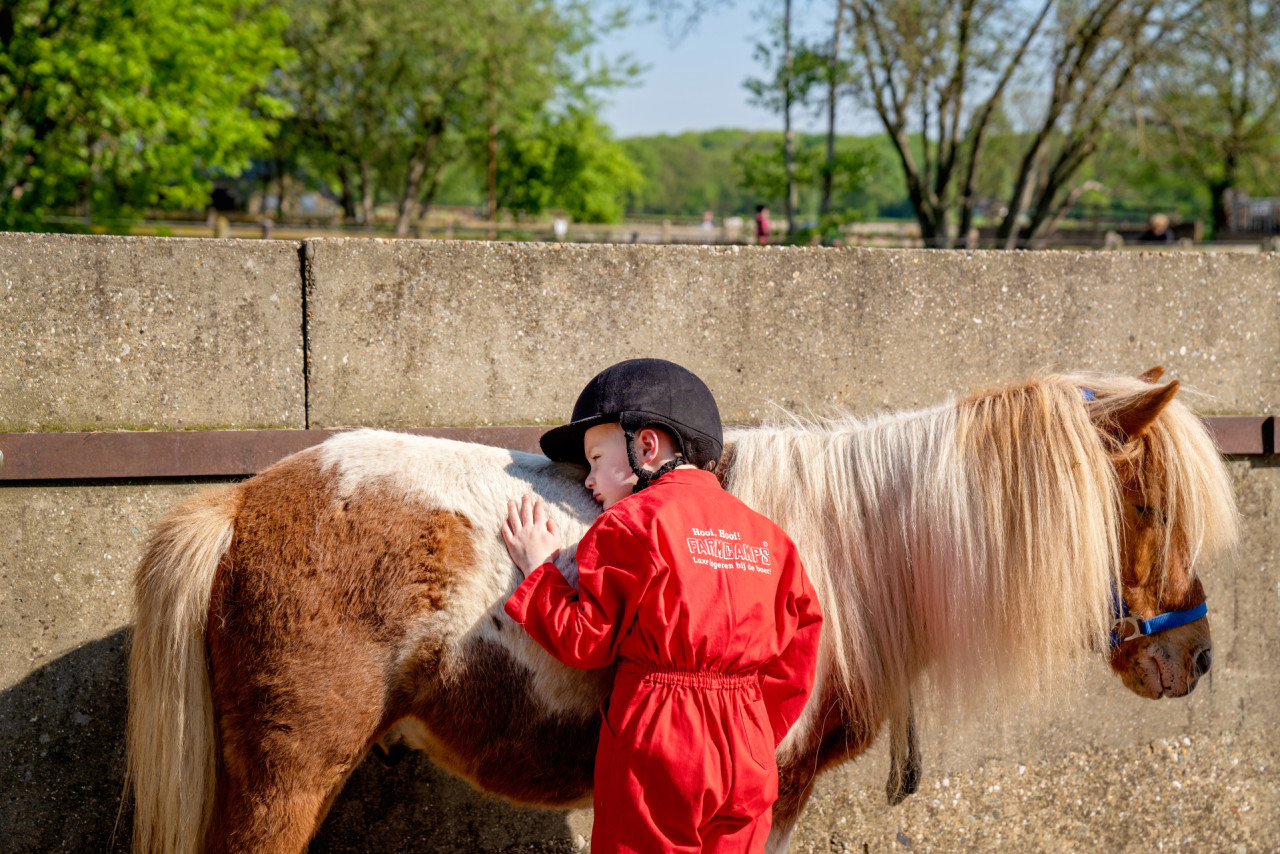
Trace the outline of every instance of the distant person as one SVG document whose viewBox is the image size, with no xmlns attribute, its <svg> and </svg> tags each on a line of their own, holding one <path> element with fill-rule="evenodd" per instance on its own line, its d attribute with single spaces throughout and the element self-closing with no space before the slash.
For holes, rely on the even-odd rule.
<svg viewBox="0 0 1280 854">
<path fill-rule="evenodd" d="M 767 206 L 763 205 L 757 205 L 755 217 L 756 239 L 758 244 L 764 245 L 769 243 L 770 225 L 769 212 Z"/>
<path fill-rule="evenodd" d="M 714 214 L 712 210 L 705 210 L 699 227 L 702 233 L 702 243 L 713 243 L 715 239 L 715 232 L 716 228 Z"/>
<path fill-rule="evenodd" d="M 1176 239 L 1170 226 L 1169 219 L 1166 215 L 1156 213 L 1149 218 L 1149 228 L 1139 236 L 1138 241 L 1148 243 L 1174 243 Z"/>
</svg>

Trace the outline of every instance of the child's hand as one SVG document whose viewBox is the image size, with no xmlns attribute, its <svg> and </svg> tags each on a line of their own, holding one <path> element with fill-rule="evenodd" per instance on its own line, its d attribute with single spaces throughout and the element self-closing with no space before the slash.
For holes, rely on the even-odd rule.
<svg viewBox="0 0 1280 854">
<path fill-rule="evenodd" d="M 544 502 L 527 494 L 518 501 L 512 500 L 508 501 L 508 516 L 502 526 L 502 533 L 511 558 L 526 576 L 535 568 L 554 559 L 562 546 L 561 532 L 556 522 L 548 516 Z"/>
</svg>

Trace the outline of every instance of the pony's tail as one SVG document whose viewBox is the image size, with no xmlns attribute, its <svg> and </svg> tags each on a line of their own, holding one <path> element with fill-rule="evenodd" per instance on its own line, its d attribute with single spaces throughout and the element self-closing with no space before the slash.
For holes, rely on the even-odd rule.
<svg viewBox="0 0 1280 854">
<path fill-rule="evenodd" d="M 135 576 L 136 622 L 132 641 L 127 744 L 128 772 L 135 800 L 133 850 L 139 854 L 192 854 L 200 850 L 212 811 L 217 765 L 212 698 L 206 652 L 205 631 L 213 581 L 220 560 L 230 547 L 241 491 L 231 488 L 202 493 L 186 501 L 157 525 Z"/>
</svg>

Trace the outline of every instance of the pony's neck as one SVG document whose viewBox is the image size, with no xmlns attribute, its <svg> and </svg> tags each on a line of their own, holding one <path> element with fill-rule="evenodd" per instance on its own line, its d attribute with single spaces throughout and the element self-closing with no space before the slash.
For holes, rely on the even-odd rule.
<svg viewBox="0 0 1280 854">
<path fill-rule="evenodd" d="M 1108 632 L 1115 557 L 1115 477 L 1077 390 L 1050 380 L 967 401 L 901 414 L 735 432 L 727 488 L 784 528 L 796 542 L 824 609 L 824 648 L 843 699 L 875 722 L 883 719 L 885 710 L 905 700 L 911 681 L 928 665 L 945 691 L 980 704 L 991 686 L 1034 689 L 1047 673 L 1060 673 L 1074 654 Z"/>
<path fill-rule="evenodd" d="M 922 549 L 920 535 L 939 526 L 932 513 L 948 514 L 949 505 L 937 500 L 942 486 L 959 479 L 947 473 L 954 455 L 950 437 L 954 434 L 955 406 L 947 405 L 865 419 L 848 418 L 820 423 L 767 427 L 729 433 L 732 464 L 725 487 L 784 528 L 795 542 L 824 609 L 823 653 L 825 670 L 842 701 L 875 728 L 895 703 L 905 703 L 909 686 L 924 664 L 915 574 L 921 555 L 949 546 L 939 542 Z M 930 563 L 947 563 L 944 553 L 929 554 Z"/>
</svg>

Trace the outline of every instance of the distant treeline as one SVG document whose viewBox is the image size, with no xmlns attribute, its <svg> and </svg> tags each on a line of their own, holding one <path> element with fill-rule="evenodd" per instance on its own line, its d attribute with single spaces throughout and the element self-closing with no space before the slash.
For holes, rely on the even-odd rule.
<svg viewBox="0 0 1280 854">
<path fill-rule="evenodd" d="M 231 208 L 280 219 L 305 217 L 406 233 L 422 228 L 440 205 L 468 205 L 494 229 L 493 220 L 522 223 L 566 215 L 579 222 L 615 222 L 625 217 L 721 218 L 768 205 L 779 219 L 791 208 L 797 239 L 832 238 L 841 222 L 915 218 L 928 245 L 944 247 L 978 227 L 995 225 L 1000 246 L 1016 247 L 1067 222 L 1140 222 L 1154 212 L 1207 221 L 1211 234 L 1227 230 L 1227 202 L 1235 191 L 1273 197 L 1280 185 L 1280 6 L 1255 0 L 992 0 L 954 5 L 948 0 L 820 0 L 832 24 L 828 42 L 793 41 L 786 17 L 756 50 L 763 76 L 745 80 L 752 102 L 777 113 L 779 132 L 714 131 L 617 139 L 601 117 L 602 96 L 641 73 L 631 56 L 600 56 L 601 37 L 627 25 L 628 7 L 577 0 L 124 0 L 109 3 L 63 0 L 12 0 L 0 11 L 0 230 L 105 229 L 148 215 Z M 832 128 L 852 105 L 881 132 L 854 136 L 797 135 L 788 151 L 780 129 L 803 116 L 822 115 Z"/>
<path fill-rule="evenodd" d="M 733 130 L 718 130 L 680 134 L 634 137 L 621 140 L 624 149 L 643 177 L 643 184 L 626 196 L 627 213 L 696 217 L 709 210 L 718 216 L 753 213 L 758 203 L 780 211 L 784 192 L 781 168 L 782 133 Z M 893 152 L 883 135 L 864 137 L 844 136 L 837 139 L 837 152 L 856 159 L 858 167 L 840 189 L 832 207 L 849 219 L 912 218 L 912 210 L 901 175 L 892 161 Z M 817 135 L 796 135 L 800 165 L 800 210 L 802 218 L 816 218 L 819 204 L 819 190 L 816 167 L 825 147 L 825 137 Z"/>
<path fill-rule="evenodd" d="M 637 136 L 618 140 L 642 179 L 624 195 L 626 215 L 697 219 L 708 210 L 718 217 L 751 214 L 759 203 L 778 211 L 782 205 L 780 133 L 723 129 L 674 135 Z M 1210 200 L 1206 191 L 1174 170 L 1165 169 L 1134 131 L 1108 135 L 1096 156 L 1082 170 L 1078 181 L 1091 187 L 1080 196 L 1075 209 L 1078 216 L 1108 222 L 1120 221 L 1139 222 L 1158 210 L 1186 220 L 1208 217 Z M 895 149 L 885 134 L 837 136 L 837 153 L 841 163 L 853 162 L 857 172 L 836 183 L 839 191 L 832 207 L 844 221 L 913 220 L 913 210 Z M 984 213 L 1013 186 L 1012 155 L 1022 141 L 1018 134 L 996 134 L 989 145 L 992 154 L 979 182 L 979 210 Z M 818 166 L 825 150 L 825 137 L 818 134 L 796 134 L 801 183 L 799 212 L 801 220 L 816 220 L 819 203 Z M 479 184 L 458 180 L 441 197 L 449 204 L 481 204 L 483 197 Z"/>
</svg>

